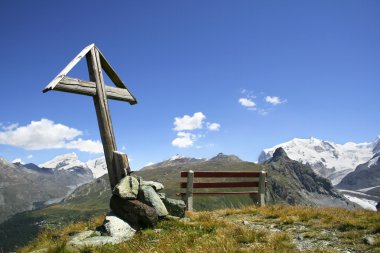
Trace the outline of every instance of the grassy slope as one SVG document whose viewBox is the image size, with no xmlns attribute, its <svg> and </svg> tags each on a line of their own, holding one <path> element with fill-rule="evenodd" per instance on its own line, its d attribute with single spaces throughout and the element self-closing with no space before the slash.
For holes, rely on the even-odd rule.
<svg viewBox="0 0 380 253">
<path fill-rule="evenodd" d="M 227 209 L 215 211 L 188 213 L 189 221 L 163 221 L 159 223 L 158 230 L 145 230 L 140 232 L 130 241 L 116 245 L 106 245 L 102 247 L 86 248 L 80 252 L 343 252 L 347 251 L 354 252 L 380 252 L 380 213 L 360 210 L 352 211 L 335 208 L 314 208 L 308 207 L 275 205 L 260 208 L 252 206 L 239 209 Z M 27 252 L 40 249 L 47 249 L 51 252 L 71 252 L 65 245 L 71 233 L 78 231 L 82 231 L 86 228 L 93 229 L 102 223 L 103 218 L 99 217 L 91 221 L 73 224 L 54 232 L 45 231 L 29 245 L 19 250 L 19 252 Z M 365 243 L 362 238 L 367 234 L 374 238 L 376 245 L 371 246 Z"/>
<path fill-rule="evenodd" d="M 82 220 L 87 220 L 92 217 L 106 213 L 109 209 L 109 199 L 111 195 L 108 184 L 108 174 L 88 184 L 82 186 L 75 191 L 75 195 L 62 204 L 55 204 L 42 209 L 20 213 L 0 225 L 0 249 L 7 251 L 12 250 L 15 245 L 23 246 L 35 237 L 40 230 L 47 229 L 54 230 L 70 222 Z M 180 171 L 195 170 L 232 170 L 243 171 L 262 170 L 261 166 L 253 163 L 243 162 L 232 163 L 218 162 L 206 162 L 199 164 L 188 164 L 181 166 L 177 166 L 161 168 L 136 172 L 134 176 L 140 176 L 145 180 L 152 180 L 164 183 L 165 187 L 164 191 L 168 197 L 177 198 L 176 193 L 180 191 L 179 185 L 180 179 Z M 194 200 L 194 208 L 197 210 L 210 210 L 229 207 L 237 207 L 252 204 L 252 200 L 249 196 L 241 195 L 224 197 L 196 197 Z"/>
</svg>

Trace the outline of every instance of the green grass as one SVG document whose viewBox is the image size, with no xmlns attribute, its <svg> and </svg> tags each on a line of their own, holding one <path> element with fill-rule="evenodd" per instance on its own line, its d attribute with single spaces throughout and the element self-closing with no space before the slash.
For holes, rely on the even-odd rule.
<svg viewBox="0 0 380 253">
<path fill-rule="evenodd" d="M 335 208 L 313 208 L 309 207 L 274 205 L 275 206 L 259 207 L 252 206 L 239 209 L 227 209 L 215 211 L 186 213 L 191 220 L 187 222 L 175 220 L 163 221 L 159 223 L 157 230 L 149 229 L 138 232 L 132 240 L 116 245 L 107 245 L 100 247 L 90 247 L 84 248 L 79 252 L 189 252 L 298 252 L 302 251 L 297 246 L 297 235 L 304 234 L 303 242 L 310 242 L 312 246 L 301 252 L 337 252 L 350 249 L 357 252 L 380 252 L 380 235 L 378 228 L 380 221 L 380 214 L 376 212 L 364 211 L 351 211 Z M 74 232 L 89 229 L 94 229 L 102 223 L 104 216 L 100 216 L 90 221 L 74 223 L 58 230 L 47 230 L 39 235 L 32 243 L 25 247 L 17 250 L 21 253 L 44 248 L 51 252 L 71 252 L 65 245 L 70 236 Z M 364 235 L 372 235 L 378 243 L 375 247 L 365 244 L 362 239 Z M 328 244 L 325 248 L 323 243 Z"/>
</svg>

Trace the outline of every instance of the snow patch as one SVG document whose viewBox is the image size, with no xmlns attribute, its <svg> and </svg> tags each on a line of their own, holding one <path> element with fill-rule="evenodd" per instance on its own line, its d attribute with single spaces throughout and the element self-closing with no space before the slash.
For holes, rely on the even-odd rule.
<svg viewBox="0 0 380 253">
<path fill-rule="evenodd" d="M 352 202 L 353 202 L 359 205 L 364 208 L 364 209 L 373 211 L 377 211 L 376 206 L 377 202 L 372 200 L 370 200 L 363 198 L 359 198 L 344 194 L 345 197 Z"/>
<path fill-rule="evenodd" d="M 360 164 L 366 163 L 368 161 L 373 157 L 373 150 L 376 145 L 376 141 L 368 143 L 358 143 L 348 142 L 344 144 L 336 144 L 332 142 L 326 141 L 312 137 L 308 139 L 302 139 L 296 138 L 268 149 L 264 149 L 258 160 L 261 164 L 266 160 L 272 157 L 274 152 L 278 147 L 282 147 L 286 152 L 289 158 L 304 163 L 304 164 L 309 163 L 317 174 L 321 175 L 330 179 L 334 185 L 338 184 L 344 176 L 353 171 Z"/>
</svg>

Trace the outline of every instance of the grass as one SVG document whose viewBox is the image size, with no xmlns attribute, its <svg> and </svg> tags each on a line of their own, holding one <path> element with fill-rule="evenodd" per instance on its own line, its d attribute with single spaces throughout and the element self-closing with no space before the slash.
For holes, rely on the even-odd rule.
<svg viewBox="0 0 380 253">
<path fill-rule="evenodd" d="M 380 235 L 379 231 L 380 213 L 367 211 L 352 211 L 335 208 L 320 208 L 274 205 L 275 206 L 258 207 L 252 206 L 239 209 L 228 209 L 205 212 L 195 212 L 187 213 L 188 221 L 169 220 L 160 222 L 157 228 L 139 231 L 132 240 L 116 245 L 107 245 L 100 247 L 92 247 L 82 248 L 79 252 L 97 252 L 101 253 L 110 252 L 189 252 L 304 252 L 337 252 L 346 250 L 360 252 L 380 252 Z M 102 224 L 104 217 L 100 216 L 86 222 L 74 223 L 55 231 L 47 230 L 42 233 L 29 245 L 17 250 L 21 253 L 45 248 L 50 252 L 72 252 L 65 246 L 72 233 L 89 229 L 93 229 Z M 363 238 L 366 234 L 373 236 L 377 245 L 371 246 L 364 243 Z M 297 236 L 302 234 L 304 238 L 298 241 Z"/>
</svg>

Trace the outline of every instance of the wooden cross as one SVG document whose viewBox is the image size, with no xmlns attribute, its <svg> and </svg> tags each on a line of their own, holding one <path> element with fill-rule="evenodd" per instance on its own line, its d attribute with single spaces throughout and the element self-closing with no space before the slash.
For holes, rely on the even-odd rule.
<svg viewBox="0 0 380 253">
<path fill-rule="evenodd" d="M 124 101 L 128 102 L 132 105 L 137 103 L 137 101 L 99 50 L 93 43 L 85 48 L 43 89 L 44 93 L 51 90 L 54 90 L 92 96 L 96 112 L 106 163 L 111 186 L 111 190 L 125 175 L 130 174 L 130 170 L 127 155 L 117 151 L 116 145 L 108 103 L 108 99 Z M 67 76 L 68 72 L 86 55 L 87 63 L 90 81 L 86 81 L 73 78 Z M 102 68 L 116 86 L 112 87 L 104 84 Z"/>
</svg>

